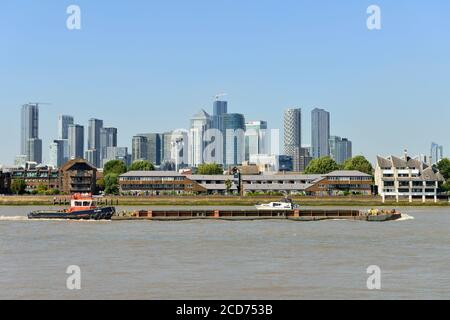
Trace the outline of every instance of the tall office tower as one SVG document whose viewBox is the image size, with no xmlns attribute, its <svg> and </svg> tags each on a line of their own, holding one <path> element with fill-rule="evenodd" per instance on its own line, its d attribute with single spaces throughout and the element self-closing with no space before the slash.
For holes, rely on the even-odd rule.
<svg viewBox="0 0 450 320">
<path fill-rule="evenodd" d="M 68 139 L 68 133 L 69 125 L 73 125 L 74 123 L 74 119 L 72 116 L 66 115 L 60 115 L 58 118 L 58 140 L 63 140 Z"/>
<path fill-rule="evenodd" d="M 329 146 L 330 132 L 330 113 L 322 109 L 315 108 L 312 112 L 311 117 L 311 130 L 312 152 L 312 157 L 315 159 L 322 157 L 329 156 L 330 154 Z"/>
<path fill-rule="evenodd" d="M 136 136 L 141 136 L 146 138 L 147 140 L 147 153 L 146 160 L 150 162 L 154 165 L 158 165 L 158 167 L 161 163 L 162 147 L 162 135 L 158 133 L 147 133 L 143 134 L 139 134 Z"/>
<path fill-rule="evenodd" d="M 101 134 L 101 130 L 103 127 L 103 121 L 98 119 L 91 119 L 89 120 L 88 131 L 88 145 L 87 147 L 89 150 L 98 149 L 100 148 Z"/>
<path fill-rule="evenodd" d="M 103 166 L 104 161 L 103 161 L 106 156 L 106 148 L 111 147 L 117 147 L 117 132 L 118 132 L 117 128 L 101 128 L 100 133 L 100 138 L 101 154 L 100 156 L 102 160 L 101 163 Z"/>
<path fill-rule="evenodd" d="M 105 156 L 103 159 L 103 167 L 109 161 L 115 160 L 119 160 L 123 162 L 128 166 L 131 164 L 131 157 L 128 153 L 128 148 L 126 147 L 106 147 L 105 150 Z"/>
<path fill-rule="evenodd" d="M 204 153 L 206 145 L 205 141 L 205 136 L 206 132 L 211 126 L 211 117 L 206 111 L 202 110 L 200 112 L 194 115 L 191 119 L 189 135 L 188 157 L 188 161 L 190 166 L 196 167 L 204 162 Z"/>
<path fill-rule="evenodd" d="M 225 114 L 224 117 L 224 127 L 225 135 L 224 139 L 225 151 L 224 153 L 225 163 L 226 166 L 232 166 L 241 165 L 245 160 L 245 117 L 241 114 Z"/>
<path fill-rule="evenodd" d="M 160 135 L 162 136 L 161 143 L 162 141 L 162 146 L 161 151 L 162 149 L 161 161 L 164 162 L 171 161 L 172 159 L 172 148 L 173 150 L 172 143 L 172 139 L 173 137 L 172 132 L 167 132 Z"/>
<path fill-rule="evenodd" d="M 329 141 L 330 151 L 330 156 L 339 164 L 343 164 L 346 160 L 351 158 L 352 156 L 352 143 L 350 140 L 336 136 L 331 136 Z"/>
<path fill-rule="evenodd" d="M 58 168 L 62 166 L 65 162 L 64 163 L 65 157 L 64 152 L 64 148 L 67 141 L 66 139 L 63 139 L 59 140 L 54 140 L 50 145 L 49 162 L 49 166 L 51 166 L 55 168 Z"/>
<path fill-rule="evenodd" d="M 211 126 L 212 128 L 220 130 L 222 133 L 224 128 L 223 121 L 223 117 L 228 111 L 228 103 L 229 102 L 225 101 L 215 100 L 213 106 L 213 113 Z"/>
<path fill-rule="evenodd" d="M 40 139 L 36 139 L 32 138 L 34 139 L 28 139 L 28 143 L 27 150 L 28 152 L 27 157 L 28 161 L 35 162 L 39 164 L 43 163 L 42 162 L 42 140 Z"/>
<path fill-rule="evenodd" d="M 268 132 L 267 133 L 268 126 L 266 121 L 250 121 L 245 124 L 245 161 L 249 161 L 252 155 L 269 154 L 267 138 Z"/>
<path fill-rule="evenodd" d="M 101 163 L 101 152 L 102 148 L 101 143 L 101 130 L 103 127 L 103 121 L 98 119 L 90 119 L 88 126 L 88 145 L 87 150 L 94 150 L 97 152 L 90 152 L 90 156 L 96 157 L 90 161 L 94 166 L 99 167 Z"/>
<path fill-rule="evenodd" d="M 292 158 L 292 167 L 294 172 L 304 172 L 306 168 L 313 159 L 310 154 L 309 150 L 310 149 L 301 147 L 302 148 L 296 148 L 294 156 Z"/>
<path fill-rule="evenodd" d="M 284 145 L 285 155 L 293 157 L 295 155 L 297 148 L 301 148 L 301 142 L 302 138 L 301 131 L 302 130 L 301 123 L 302 119 L 301 114 L 301 108 L 292 108 L 286 110 L 284 116 Z"/>
<path fill-rule="evenodd" d="M 30 151 L 28 149 L 29 143 L 29 139 L 39 139 L 39 106 L 36 104 L 27 104 L 22 106 L 21 115 L 21 155 L 30 155 Z M 42 149 L 40 150 L 32 150 L 31 154 L 35 155 L 36 152 L 40 152 L 42 156 Z M 27 159 L 30 161 L 32 159 Z"/>
<path fill-rule="evenodd" d="M 69 155 L 69 159 L 83 158 L 84 156 L 84 126 L 73 124 L 69 125 L 68 134 Z"/>
<path fill-rule="evenodd" d="M 444 157 L 443 152 L 444 154 L 443 147 L 443 146 L 433 142 L 431 145 L 431 149 L 430 158 L 432 163 L 430 164 L 434 165 L 441 161 Z"/>
<path fill-rule="evenodd" d="M 112 127 L 108 128 L 101 128 L 100 133 L 100 143 L 101 147 L 105 148 L 106 147 L 117 147 L 117 132 L 118 132 L 117 128 L 113 128 Z"/>
<path fill-rule="evenodd" d="M 143 160 L 148 160 L 148 155 L 147 148 L 148 142 L 146 137 L 144 136 L 134 136 L 132 140 L 132 162 Z"/>
</svg>

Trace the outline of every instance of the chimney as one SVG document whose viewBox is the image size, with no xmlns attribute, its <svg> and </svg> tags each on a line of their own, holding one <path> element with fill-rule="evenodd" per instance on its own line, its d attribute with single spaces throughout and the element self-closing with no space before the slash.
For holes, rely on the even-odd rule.
<svg viewBox="0 0 450 320">
<path fill-rule="evenodd" d="M 404 151 L 404 160 L 407 161 L 408 161 L 408 151 L 406 148 Z"/>
</svg>

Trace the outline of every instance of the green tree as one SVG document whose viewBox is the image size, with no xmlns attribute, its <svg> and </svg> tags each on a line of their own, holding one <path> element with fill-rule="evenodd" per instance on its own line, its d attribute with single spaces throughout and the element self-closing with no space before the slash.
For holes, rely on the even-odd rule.
<svg viewBox="0 0 450 320">
<path fill-rule="evenodd" d="M 104 165 L 104 175 L 113 174 L 119 175 L 127 172 L 127 168 L 124 162 L 120 160 L 111 160 Z"/>
<path fill-rule="evenodd" d="M 339 165 L 331 158 L 329 157 L 322 157 L 317 159 L 312 160 L 305 170 L 306 175 L 307 174 L 326 174 L 336 170 L 340 169 Z"/>
<path fill-rule="evenodd" d="M 343 167 L 344 170 L 354 170 L 362 172 L 371 175 L 373 175 L 373 168 L 371 163 L 363 156 L 356 156 L 344 162 Z"/>
<path fill-rule="evenodd" d="M 230 193 L 233 185 L 233 182 L 231 180 L 227 179 L 225 182 L 226 190 L 228 194 Z"/>
<path fill-rule="evenodd" d="M 119 193 L 119 175 L 115 173 L 109 173 L 104 177 L 105 187 L 105 193 L 111 195 L 118 195 Z"/>
<path fill-rule="evenodd" d="M 155 170 L 155 168 L 153 164 L 148 161 L 139 160 L 134 162 L 132 162 L 134 163 L 130 166 L 129 171 L 151 171 Z"/>
<path fill-rule="evenodd" d="M 38 185 L 36 189 L 36 193 L 40 195 L 44 195 L 46 194 L 48 190 L 48 186 L 43 184 L 39 184 L 41 185 Z"/>
<path fill-rule="evenodd" d="M 197 174 L 202 175 L 210 175 L 223 174 L 223 168 L 221 165 L 215 163 L 211 163 L 207 164 L 200 164 L 197 170 Z"/>
<path fill-rule="evenodd" d="M 450 159 L 446 158 L 445 158 L 438 162 L 437 167 L 437 168 L 444 177 L 447 181 L 448 180 L 450 179 Z"/>
<path fill-rule="evenodd" d="M 17 195 L 22 195 L 25 193 L 27 186 L 25 181 L 21 179 L 16 179 L 12 181 L 11 186 L 11 192 Z"/>
</svg>

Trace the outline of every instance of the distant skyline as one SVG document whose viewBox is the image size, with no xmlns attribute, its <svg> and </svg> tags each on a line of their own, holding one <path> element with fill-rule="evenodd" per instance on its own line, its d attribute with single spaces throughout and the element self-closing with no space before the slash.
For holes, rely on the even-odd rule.
<svg viewBox="0 0 450 320">
<path fill-rule="evenodd" d="M 102 119 L 106 127 L 118 127 L 118 145 L 131 148 L 132 137 L 140 132 L 166 132 L 173 129 L 189 127 L 189 119 L 202 108 L 212 115 L 214 95 L 227 92 L 228 112 L 245 114 L 246 120 L 267 120 L 270 128 L 278 128 L 283 133 L 284 110 L 295 105 L 303 110 L 302 129 L 303 144 L 311 144 L 310 111 L 315 108 L 323 108 L 331 113 L 331 134 L 349 138 L 353 143 L 353 155 L 364 154 L 374 163 L 376 155 L 401 155 L 405 148 L 412 154 L 429 154 L 432 141 L 443 145 L 445 154 L 449 147 L 450 130 L 447 123 L 450 118 L 450 43 L 448 39 L 450 3 L 446 1 L 375 1 L 382 11 L 382 30 L 370 32 L 366 27 L 366 9 L 374 1 L 349 1 L 344 4 L 333 1 L 214 1 L 172 2 L 126 1 L 76 1 L 82 11 L 82 30 L 69 32 L 65 26 L 67 1 L 45 1 L 18 0 L 3 2 L 0 14 L 0 81 L 0 108 L 3 122 L 0 126 L 0 164 L 10 165 L 20 152 L 21 131 L 20 122 L 22 105 L 32 101 L 52 102 L 40 108 L 40 138 L 43 143 L 43 160 L 49 160 L 49 146 L 58 136 L 58 115 L 73 115 L 75 123 L 88 127 L 89 118 Z"/>
</svg>

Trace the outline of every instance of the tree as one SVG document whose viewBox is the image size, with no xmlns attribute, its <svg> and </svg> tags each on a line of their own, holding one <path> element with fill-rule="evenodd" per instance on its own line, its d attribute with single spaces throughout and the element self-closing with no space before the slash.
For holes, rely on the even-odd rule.
<svg viewBox="0 0 450 320">
<path fill-rule="evenodd" d="M 105 193 L 111 195 L 118 195 L 119 193 L 119 175 L 115 173 L 109 173 L 104 177 L 105 187 Z"/>
<path fill-rule="evenodd" d="M 373 168 L 370 162 L 363 156 L 357 156 L 352 158 L 345 161 L 343 165 L 343 169 L 346 170 L 354 170 L 362 172 L 371 175 L 373 175 Z"/>
<path fill-rule="evenodd" d="M 333 171 L 339 170 L 340 168 L 339 166 L 332 158 L 328 157 L 323 157 L 316 159 L 312 160 L 305 170 L 306 175 L 307 174 L 327 174 Z"/>
<path fill-rule="evenodd" d="M 197 170 L 197 174 L 202 175 L 210 175 L 223 174 L 223 167 L 220 165 L 215 163 L 212 163 L 208 164 L 200 164 Z"/>
<path fill-rule="evenodd" d="M 133 162 L 129 169 L 131 171 L 151 171 L 155 170 L 155 168 L 153 164 L 148 161 L 145 161 L 140 160 Z"/>
<path fill-rule="evenodd" d="M 233 184 L 234 183 L 230 180 L 228 178 L 225 182 L 226 190 L 228 194 L 229 194 L 232 188 Z"/>
<path fill-rule="evenodd" d="M 441 174 L 443 175 L 446 180 L 449 180 L 450 178 L 450 159 L 446 158 L 445 158 L 438 162 L 437 167 Z"/>
<path fill-rule="evenodd" d="M 11 184 L 11 192 L 17 195 L 22 195 L 25 193 L 27 186 L 26 182 L 25 181 L 21 179 L 16 179 L 18 180 L 13 180 Z"/>
<path fill-rule="evenodd" d="M 124 162 L 120 160 L 111 160 L 104 165 L 104 175 L 113 174 L 119 175 L 127 172 L 127 168 Z"/>
</svg>

